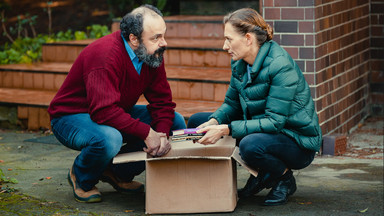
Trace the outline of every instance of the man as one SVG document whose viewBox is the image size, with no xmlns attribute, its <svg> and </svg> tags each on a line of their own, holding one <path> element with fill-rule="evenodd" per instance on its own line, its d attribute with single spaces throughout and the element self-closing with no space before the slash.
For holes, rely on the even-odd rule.
<svg viewBox="0 0 384 216">
<path fill-rule="evenodd" d="M 138 175 L 145 170 L 144 162 L 139 162 L 116 165 L 111 164 L 112 159 L 120 152 L 144 151 L 153 156 L 161 156 L 167 153 L 171 148 L 167 138 L 171 130 L 186 128 L 184 118 L 179 114 L 174 112 L 175 104 L 172 100 L 171 90 L 166 78 L 166 74 L 163 61 L 163 54 L 167 45 L 164 37 L 166 26 L 161 13 L 158 9 L 150 5 L 143 5 L 125 16 L 120 25 L 121 30 L 99 39 L 92 43 L 83 50 L 73 65 L 65 81 L 50 105 L 48 111 L 51 117 L 51 124 L 53 133 L 62 144 L 72 149 L 81 151 L 68 174 L 68 180 L 72 187 L 75 199 L 80 202 L 101 202 L 101 194 L 95 186 L 99 180 L 110 183 L 118 192 L 142 192 L 144 188 L 142 184 L 133 180 L 134 176 Z M 149 106 L 135 105 L 142 93 L 149 102 Z"/>
</svg>

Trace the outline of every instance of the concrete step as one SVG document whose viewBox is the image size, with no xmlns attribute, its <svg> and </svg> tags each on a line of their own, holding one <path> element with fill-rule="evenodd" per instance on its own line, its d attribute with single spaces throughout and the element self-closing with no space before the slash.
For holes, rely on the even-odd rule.
<svg viewBox="0 0 384 216">
<path fill-rule="evenodd" d="M 12 106 L 16 106 L 18 111 L 17 115 L 20 122 L 24 122 L 25 126 L 30 130 L 37 130 L 42 128 L 49 129 L 50 127 L 50 119 L 47 110 L 49 104 L 55 95 L 56 91 L 28 90 L 24 89 L 0 88 L 0 105 Z M 209 101 L 190 100 L 180 99 L 174 99 L 174 101 L 177 105 L 175 110 L 184 116 L 187 121 L 191 115 L 197 112 L 214 112 L 221 104 L 221 102 Z M 147 104 L 147 102 L 144 98 L 140 98 L 138 104 Z"/>
<path fill-rule="evenodd" d="M 230 79 L 231 73 L 230 69 L 224 68 L 196 67 L 168 66 L 166 68 L 168 78 L 173 94 L 173 98 L 178 99 L 184 99 L 222 101 L 227 90 Z M 46 63 L 25 64 L 5 65 L 0 65 L 0 87 L 11 88 L 57 91 L 64 81 L 71 67 L 72 63 L 57 63 L 50 62 Z"/>
</svg>

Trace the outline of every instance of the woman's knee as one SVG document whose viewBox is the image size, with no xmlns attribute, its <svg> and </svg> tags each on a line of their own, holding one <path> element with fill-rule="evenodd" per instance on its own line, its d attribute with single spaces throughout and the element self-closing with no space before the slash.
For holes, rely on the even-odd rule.
<svg viewBox="0 0 384 216">
<path fill-rule="evenodd" d="M 239 148 L 241 157 L 246 161 L 254 160 L 256 158 L 261 156 L 264 152 L 263 145 L 259 142 L 258 141 L 257 135 L 248 135 L 241 140 L 239 144 Z"/>
<path fill-rule="evenodd" d="M 191 116 L 188 121 L 188 128 L 195 128 L 209 120 L 208 117 L 213 113 L 207 112 L 199 112 L 201 113 L 196 113 Z"/>
</svg>

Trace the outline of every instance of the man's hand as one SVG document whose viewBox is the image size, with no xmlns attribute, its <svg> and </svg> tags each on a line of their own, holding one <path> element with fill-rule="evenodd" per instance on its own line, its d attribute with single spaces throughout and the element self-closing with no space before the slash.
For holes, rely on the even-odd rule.
<svg viewBox="0 0 384 216">
<path fill-rule="evenodd" d="M 160 147 L 157 153 L 157 156 L 162 156 L 169 152 L 171 148 L 171 146 L 168 139 L 167 135 L 164 133 L 157 133 L 161 136 L 160 137 L 161 142 Z"/>
<path fill-rule="evenodd" d="M 150 129 L 149 133 L 147 137 L 144 141 L 147 147 L 144 147 L 143 150 L 149 154 L 153 156 L 157 156 L 159 149 L 161 145 L 161 138 L 160 134 L 155 131 L 151 128 Z"/>
<path fill-rule="evenodd" d="M 215 144 L 221 137 L 225 135 L 229 135 L 229 130 L 228 125 L 224 124 L 220 125 L 213 125 L 207 126 L 198 130 L 197 133 L 201 133 L 206 132 L 206 134 L 200 139 L 197 142 L 205 145 L 210 144 Z"/>
</svg>

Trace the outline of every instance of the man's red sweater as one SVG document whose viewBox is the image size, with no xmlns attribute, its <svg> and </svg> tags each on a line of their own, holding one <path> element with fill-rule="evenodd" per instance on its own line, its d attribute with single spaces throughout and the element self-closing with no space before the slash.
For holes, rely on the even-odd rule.
<svg viewBox="0 0 384 216">
<path fill-rule="evenodd" d="M 137 102 L 142 93 L 149 102 L 148 108 L 151 114 L 152 120 L 151 127 L 158 132 L 163 132 L 168 135 L 173 122 L 175 104 L 172 100 L 172 96 L 170 87 L 166 77 L 164 62 L 160 67 L 155 69 L 143 64 L 140 76 L 136 71 L 124 46 L 120 31 L 115 32 L 99 39 L 87 46 L 80 54 L 73 65 L 63 84 L 52 101 L 48 109 L 51 119 L 71 114 L 84 113 L 89 113 L 93 121 L 99 124 L 108 125 L 115 128 L 120 131 L 137 136 L 144 140 L 149 133 L 150 125 L 141 122 L 137 119 L 133 119 L 128 112 Z"/>
</svg>

